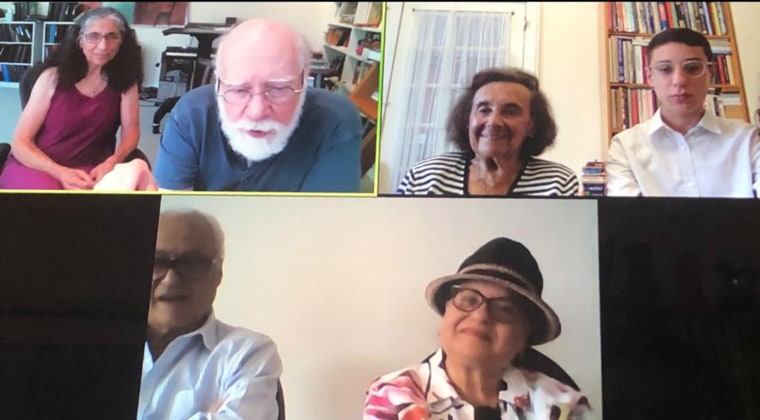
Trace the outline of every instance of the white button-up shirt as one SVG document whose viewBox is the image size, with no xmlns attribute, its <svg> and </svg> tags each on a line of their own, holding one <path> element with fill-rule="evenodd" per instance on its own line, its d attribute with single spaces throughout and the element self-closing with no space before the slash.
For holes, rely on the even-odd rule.
<svg viewBox="0 0 760 420">
<path fill-rule="evenodd" d="M 659 109 L 652 118 L 618 134 L 613 138 L 608 152 L 607 173 L 607 196 L 639 196 L 720 197 L 743 198 L 757 197 L 760 187 L 760 141 L 757 128 L 742 121 L 719 118 L 706 111 L 701 121 L 684 135 L 667 126 L 663 121 Z"/>
<path fill-rule="evenodd" d="M 137 420 L 203 420 L 207 419 L 272 420 L 277 418 L 278 410 L 276 399 L 277 383 L 282 371 L 282 365 L 275 344 L 268 336 L 238 327 L 233 327 L 216 320 L 212 312 L 205 324 L 197 330 L 174 339 L 154 363 L 147 342 L 145 348 Z"/>
</svg>

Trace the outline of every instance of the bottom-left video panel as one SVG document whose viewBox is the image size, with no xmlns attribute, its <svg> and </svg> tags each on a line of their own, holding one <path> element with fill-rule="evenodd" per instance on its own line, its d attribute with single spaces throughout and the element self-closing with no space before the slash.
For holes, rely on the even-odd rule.
<svg viewBox="0 0 760 420">
<path fill-rule="evenodd" d="M 96 419 L 134 419 L 138 401 L 158 216 L 160 208 L 160 196 L 121 195 L 0 194 L 0 337 L 0 405 L 6 418 L 51 419 L 79 418 Z"/>
</svg>

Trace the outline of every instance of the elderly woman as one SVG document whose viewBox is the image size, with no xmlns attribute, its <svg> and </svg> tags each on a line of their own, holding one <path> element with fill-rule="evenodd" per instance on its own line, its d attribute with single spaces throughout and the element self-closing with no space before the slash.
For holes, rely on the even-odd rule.
<svg viewBox="0 0 760 420">
<path fill-rule="evenodd" d="M 540 89 L 538 79 L 516 68 L 483 70 L 475 75 L 471 85 L 455 105 L 449 116 L 447 127 L 448 137 L 460 151 L 435 156 L 422 161 L 408 171 L 397 190 L 398 194 L 421 195 L 444 195 L 541 196 L 573 196 L 578 194 L 579 184 L 578 179 L 572 170 L 562 164 L 535 158 L 554 143 L 557 131 L 548 101 Z"/>
<path fill-rule="evenodd" d="M 364 420 L 401 420 L 444 419 L 448 420 L 525 419 L 579 419 L 589 412 L 589 405 L 584 395 L 573 388 L 539 372 L 514 367 L 518 358 L 530 346 L 549 342 L 560 334 L 561 326 L 557 315 L 541 298 L 543 279 L 536 261 L 528 249 L 518 242 L 505 238 L 497 238 L 485 244 L 463 262 L 457 274 L 446 276 L 433 281 L 426 287 L 426 300 L 442 317 L 438 333 L 441 348 L 420 364 L 382 376 L 371 385 L 365 403 Z"/>
<path fill-rule="evenodd" d="M 0 189 L 91 189 L 118 163 L 124 160 L 136 147 L 139 137 L 139 114 L 138 91 L 143 75 L 141 52 L 134 35 L 123 15 L 113 8 L 96 8 L 90 10 L 68 29 L 63 41 L 42 65 L 42 71 L 33 86 L 29 100 L 21 115 L 13 137 L 12 152 L 0 177 Z M 121 140 L 116 148 L 116 133 L 121 126 Z"/>
</svg>

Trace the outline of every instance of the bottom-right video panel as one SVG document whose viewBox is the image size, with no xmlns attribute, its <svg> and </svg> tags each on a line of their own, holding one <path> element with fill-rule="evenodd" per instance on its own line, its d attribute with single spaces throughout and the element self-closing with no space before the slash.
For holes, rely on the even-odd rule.
<svg viewBox="0 0 760 420">
<path fill-rule="evenodd" d="M 754 200 L 640 199 L 599 200 L 599 233 L 601 322 L 604 419 L 760 419 L 760 203 Z"/>
</svg>

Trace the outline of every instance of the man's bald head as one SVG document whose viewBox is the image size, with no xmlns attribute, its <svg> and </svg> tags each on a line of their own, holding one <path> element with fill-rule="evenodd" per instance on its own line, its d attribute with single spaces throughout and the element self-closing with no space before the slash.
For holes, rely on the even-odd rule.
<svg viewBox="0 0 760 420">
<path fill-rule="evenodd" d="M 305 37 L 286 24 L 268 19 L 255 18 L 243 22 L 236 26 L 221 39 L 216 54 L 216 71 L 218 76 L 226 80 L 230 77 L 230 70 L 236 68 L 245 68 L 262 63 L 270 63 L 275 62 L 284 57 L 296 60 L 298 69 L 303 69 L 308 65 L 311 58 L 311 49 Z"/>
</svg>

